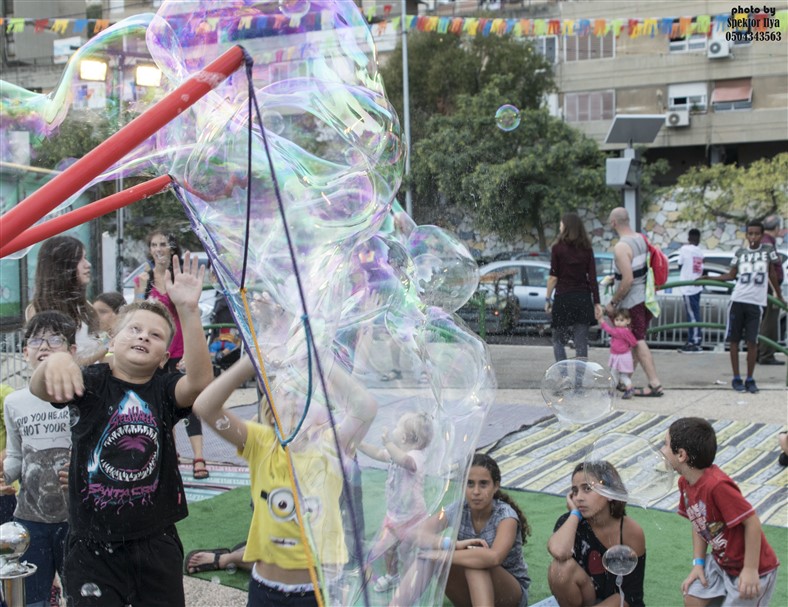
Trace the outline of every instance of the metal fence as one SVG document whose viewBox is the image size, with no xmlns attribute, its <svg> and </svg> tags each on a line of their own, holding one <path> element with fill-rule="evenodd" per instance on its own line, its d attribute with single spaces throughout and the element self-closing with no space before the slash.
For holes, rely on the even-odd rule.
<svg viewBox="0 0 788 607">
<path fill-rule="evenodd" d="M 11 331 L 0 333 L 0 383 L 6 384 L 16 389 L 23 388 L 28 382 L 30 375 L 30 371 L 23 357 L 22 351 L 23 335 L 22 328 Z"/>
<path fill-rule="evenodd" d="M 687 327 L 669 327 L 671 325 L 686 323 L 686 315 L 682 296 L 674 292 L 666 293 L 660 292 L 657 298 L 660 304 L 661 310 L 660 316 L 652 321 L 647 339 L 649 345 L 666 346 L 674 345 L 680 346 L 687 342 Z M 711 294 L 703 293 L 700 300 L 701 322 L 703 334 L 703 346 L 709 348 L 725 342 L 725 328 L 727 320 L 727 310 L 730 296 L 726 294 Z M 668 327 L 664 330 L 659 327 Z"/>
</svg>

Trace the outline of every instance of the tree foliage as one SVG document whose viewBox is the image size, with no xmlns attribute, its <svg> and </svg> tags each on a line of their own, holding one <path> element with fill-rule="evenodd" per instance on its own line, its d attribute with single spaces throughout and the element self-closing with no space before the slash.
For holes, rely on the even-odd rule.
<svg viewBox="0 0 788 607">
<path fill-rule="evenodd" d="M 542 249 L 547 247 L 544 231 L 545 225 L 556 225 L 562 213 L 579 208 L 594 208 L 603 212 L 615 205 L 616 195 L 605 184 L 605 156 L 594 141 L 542 109 L 521 110 L 521 123 L 514 131 L 506 132 L 496 128 L 495 110 L 509 99 L 508 93 L 501 92 L 506 79 L 494 78 L 478 95 L 458 95 L 456 112 L 448 116 L 434 116 L 426 127 L 430 134 L 414 146 L 413 179 L 419 205 L 437 209 L 447 205 L 458 205 L 472 211 L 480 227 L 493 230 L 505 237 L 514 237 L 535 229 Z"/>
<path fill-rule="evenodd" d="M 44 168 L 62 170 L 89 152 L 117 130 L 117 113 L 110 112 L 97 120 L 92 114 L 88 120 L 87 115 L 81 114 L 64 121 L 54 135 L 35 143 L 32 164 Z M 151 229 L 163 226 L 177 233 L 182 246 L 192 249 L 200 248 L 199 241 L 191 229 L 181 204 L 171 192 L 164 192 L 126 207 L 124 225 L 126 238 L 143 241 Z M 97 199 L 113 194 L 121 183 L 114 181 L 108 181 L 92 186 L 92 198 Z M 116 217 L 114 212 L 97 219 L 101 222 L 101 231 L 105 230 L 112 234 L 117 234 Z M 129 188 L 153 177 L 153 175 L 138 175 L 123 179 L 123 188 Z M 124 122 L 130 121 L 134 116 L 124 117 Z"/>
<path fill-rule="evenodd" d="M 500 83 L 501 89 L 507 91 L 506 102 L 522 109 L 539 107 L 544 94 L 554 89 L 551 66 L 541 55 L 534 51 L 530 43 L 504 36 L 481 36 L 465 39 L 452 34 L 444 35 L 420 32 L 408 33 L 409 92 L 411 120 L 411 138 L 413 145 L 429 132 L 425 130 L 428 119 L 436 114 L 449 115 L 456 111 L 458 97 L 462 95 L 476 95 L 494 79 Z M 387 95 L 401 118 L 403 114 L 403 78 L 400 43 L 386 64 L 380 68 L 387 91 Z"/>
<path fill-rule="evenodd" d="M 668 189 L 666 193 L 678 202 L 685 203 L 683 214 L 685 219 L 694 221 L 721 218 L 742 222 L 752 219 L 761 219 L 770 214 L 788 215 L 788 153 L 783 153 L 769 159 L 760 159 L 745 167 L 721 164 L 693 167 L 681 176 L 674 187 Z"/>
</svg>

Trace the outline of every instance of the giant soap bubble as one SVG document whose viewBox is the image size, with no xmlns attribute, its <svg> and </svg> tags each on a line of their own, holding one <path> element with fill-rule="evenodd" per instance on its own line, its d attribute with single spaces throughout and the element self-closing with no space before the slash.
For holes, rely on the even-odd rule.
<svg viewBox="0 0 788 607">
<path fill-rule="evenodd" d="M 432 422 L 437 437 L 425 450 L 425 517 L 464 497 L 461 481 L 494 394 L 495 382 L 486 345 L 452 315 L 473 293 L 479 276 L 470 254 L 454 236 L 436 226 L 416 226 L 394 200 L 402 179 L 405 151 L 397 117 L 385 93 L 369 28 L 354 2 L 342 1 L 171 0 L 163 2 L 157 15 L 139 15 L 99 33 L 74 54 L 56 91 L 45 96 L 6 86 L 0 105 L 1 128 L 30 131 L 36 141 L 55 133 L 64 121 L 95 117 L 100 111 L 73 114 L 86 99 L 76 71 L 81 59 L 94 58 L 116 64 L 119 52 L 147 55 L 163 74 L 161 88 L 131 91 L 128 82 L 109 82 L 110 98 L 132 117 L 194 76 L 212 86 L 211 91 L 91 183 L 142 174 L 172 175 L 176 195 L 212 262 L 216 277 L 261 376 L 267 376 L 269 397 L 282 422 L 281 435 L 296 434 L 289 448 L 294 452 L 309 448 L 312 440 L 351 415 L 342 407 L 347 395 L 333 385 L 332 374 L 352 374 L 358 390 L 369 393 L 377 405 L 377 416 L 364 440 L 380 448 L 383 435 L 409 410 L 425 414 Z M 341 513 L 345 538 L 329 536 L 320 525 L 307 525 L 327 604 L 347 604 L 348 597 L 369 595 L 358 603 L 387 604 L 390 597 L 365 591 L 356 556 L 365 557 L 367 531 L 382 528 L 384 509 L 366 499 L 324 505 Z M 361 479 L 354 487 L 371 495 L 381 494 L 387 476 L 377 463 L 349 449 L 324 453 L 327 475 L 345 477 L 358 464 Z M 249 69 L 262 120 L 249 107 L 249 83 L 243 69 L 225 80 L 206 66 L 239 43 L 253 61 Z M 340 541 L 349 563 L 331 562 L 321 546 Z M 418 600 L 425 604 L 439 604 L 444 592 L 435 581 Z M 418 560 L 417 548 L 404 545 L 399 552 L 403 571 Z M 439 561 L 434 580 L 446 579 L 450 558 L 447 552 Z M 294 466 L 299 487 L 308 487 L 307 471 L 297 461 Z M 394 368 L 402 378 L 394 385 L 379 378 Z M 368 566 L 377 575 L 384 565 L 377 561 Z"/>
<path fill-rule="evenodd" d="M 608 498 L 627 502 L 646 507 L 653 504 L 675 489 L 676 483 L 675 472 L 658 449 L 653 446 L 644 438 L 630 434 L 613 432 L 595 441 L 585 460 L 585 468 L 587 481 L 595 491 Z M 609 478 L 600 466 L 606 463 L 613 465 L 618 472 L 620 482 Z"/>
<path fill-rule="evenodd" d="M 551 408 L 560 421 L 572 424 L 582 424 L 597 421 L 612 411 L 613 381 L 609 371 L 597 363 L 575 359 L 567 359 L 554 364 L 547 369 L 541 383 L 541 392 L 547 406 Z"/>
</svg>

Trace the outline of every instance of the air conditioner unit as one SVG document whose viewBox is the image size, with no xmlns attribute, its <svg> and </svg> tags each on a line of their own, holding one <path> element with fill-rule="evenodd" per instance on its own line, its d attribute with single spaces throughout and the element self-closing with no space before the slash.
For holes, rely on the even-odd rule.
<svg viewBox="0 0 788 607">
<path fill-rule="evenodd" d="M 717 59 L 730 57 L 730 43 L 723 37 L 714 37 L 708 42 L 707 53 L 707 57 L 710 59 Z"/>
<path fill-rule="evenodd" d="M 690 117 L 689 110 L 674 110 L 667 113 L 665 122 L 666 126 L 671 128 L 684 127 L 688 127 L 690 124 Z"/>
</svg>

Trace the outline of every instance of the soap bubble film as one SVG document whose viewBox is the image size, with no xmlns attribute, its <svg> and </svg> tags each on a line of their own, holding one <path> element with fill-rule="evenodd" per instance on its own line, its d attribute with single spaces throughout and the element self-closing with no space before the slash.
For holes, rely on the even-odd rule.
<svg viewBox="0 0 788 607">
<path fill-rule="evenodd" d="M 584 424 L 596 421 L 612 412 L 613 380 L 608 370 L 597 363 L 575 359 L 569 359 L 555 363 L 546 370 L 541 383 L 541 392 L 546 404 L 555 414 L 560 421 L 570 424 Z"/>
<path fill-rule="evenodd" d="M 606 570 L 611 573 L 617 575 L 629 575 L 637 566 L 638 558 L 637 554 L 631 547 L 621 544 L 617 544 L 606 550 L 602 557 L 602 563 Z"/>
<path fill-rule="evenodd" d="M 506 104 L 499 107 L 495 115 L 496 126 L 503 131 L 507 132 L 515 130 L 519 126 L 521 119 L 520 110 L 516 107 L 510 104 Z"/>
<path fill-rule="evenodd" d="M 496 387 L 487 346 L 453 314 L 473 293 L 479 278 L 475 262 L 457 238 L 437 226 L 417 226 L 396 202 L 406 155 L 399 122 L 377 69 L 377 57 L 369 27 L 353 1 L 188 1 L 163 1 L 157 13 L 134 16 L 103 31 L 74 53 L 56 90 L 46 96 L 8 85 L 0 102 L 2 129 L 28 132 L 36 143 L 52 135 L 68 120 L 101 120 L 106 106 L 87 108 L 86 84 L 78 78 L 79 62 L 87 58 L 115 62 L 120 51 L 146 54 L 162 73 L 161 86 L 131 90 L 129 82 L 106 82 L 106 97 L 124 100 L 124 111 L 136 116 L 194 75 L 214 86 L 210 92 L 85 187 L 124 176 L 171 175 L 175 183 L 173 204 L 182 204 L 210 260 L 220 288 L 260 373 L 270 379 L 270 399 L 280 418 L 284 438 L 295 432 L 291 452 L 308 449 L 334 418 L 341 423 L 347 398 L 327 380 L 327 395 L 318 376 L 317 363 L 327 378 L 338 371 L 349 373 L 377 404 L 377 414 L 364 440 L 377 446 L 403 416 L 416 411 L 429 417 L 435 436 L 425 449 L 423 519 L 464 498 L 463 480 Z M 389 604 L 389 595 L 363 591 L 359 566 L 367 566 L 374 577 L 384 573 L 384 559 L 358 564 L 356 554 L 366 560 L 374 530 L 382 527 L 385 508 L 370 508 L 366 497 L 353 503 L 355 518 L 348 500 L 323 506 L 307 524 L 327 604 Z M 368 495 L 384 495 L 387 466 L 350 450 L 327 458 L 332 473 L 348 475 L 357 466 L 358 489 Z M 240 43 L 254 62 L 250 70 L 263 124 L 255 122 L 249 144 L 248 82 L 243 68 L 225 80 L 205 68 L 224 52 Z M 450 557 L 448 551 L 438 562 L 433 581 L 413 603 L 439 604 Z M 323 496 L 324 484 L 307 477 L 296 462 L 300 503 Z M 340 511 L 345 537 L 321 537 L 321 512 Z M 417 562 L 418 548 L 401 547 L 401 571 Z M 346 563 L 326 563 L 326 554 L 345 554 Z M 286 218 L 280 214 L 276 190 L 280 193 Z M 356 546 L 354 525 L 363 542 Z"/>
<path fill-rule="evenodd" d="M 585 460 L 585 468 L 587 481 L 595 491 L 608 498 L 627 502 L 644 507 L 651 506 L 675 489 L 677 480 L 675 472 L 658 449 L 645 438 L 625 433 L 612 432 L 595 441 Z M 621 482 L 617 482 L 599 468 L 599 462 L 606 462 L 615 467 Z"/>
</svg>

